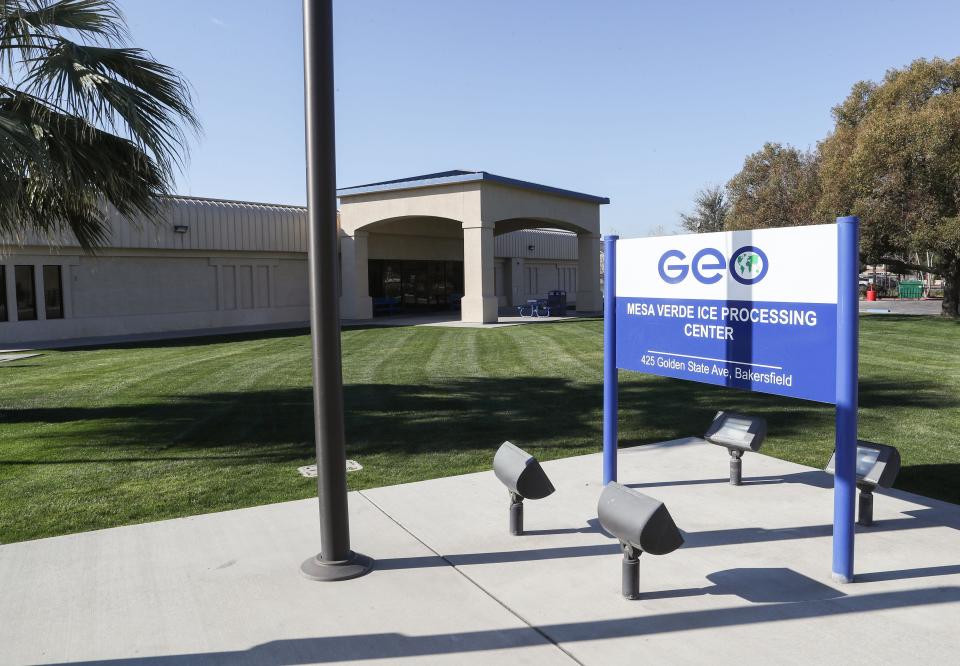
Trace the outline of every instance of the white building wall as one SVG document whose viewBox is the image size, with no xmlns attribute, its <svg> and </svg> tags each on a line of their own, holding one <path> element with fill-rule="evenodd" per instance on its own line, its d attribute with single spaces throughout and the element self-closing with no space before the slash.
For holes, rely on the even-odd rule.
<svg viewBox="0 0 960 666">
<path fill-rule="evenodd" d="M 371 232 L 368 238 L 368 259 L 454 261 L 463 261 L 463 238 L 431 237 L 392 234 L 386 234 Z"/>
<path fill-rule="evenodd" d="M 0 348 L 27 343 L 93 337 L 267 325 L 304 325 L 309 319 L 306 257 L 307 227 L 306 208 L 172 196 L 164 201 L 161 220 L 124 219 L 114 211 L 108 211 L 109 241 L 96 255 L 84 254 L 72 237 L 59 238 L 54 244 L 32 236 L 18 244 L 0 239 L 0 265 L 11 283 L 15 265 L 34 265 L 39 316 L 33 321 L 18 321 L 15 294 L 8 288 L 8 321 L 0 322 Z M 61 264 L 64 319 L 47 319 L 43 301 L 42 266 Z"/>
<path fill-rule="evenodd" d="M 15 265 L 33 265 L 37 280 L 38 319 L 31 321 L 17 321 L 16 302 L 8 299 L 9 320 L 0 324 L 0 348 L 26 343 L 94 337 L 281 324 L 302 325 L 309 320 L 306 257 L 282 258 L 261 254 L 222 254 L 207 256 L 155 251 L 145 254 L 121 254 L 111 251 L 95 257 L 83 255 L 42 255 L 34 248 L 1 257 L 0 265 L 11 282 Z M 42 265 L 61 264 L 65 317 L 61 319 L 46 319 L 43 300 Z"/>
<path fill-rule="evenodd" d="M 216 267 L 203 258 L 148 256 L 112 256 L 98 257 L 80 256 L 78 264 L 72 267 L 69 283 L 74 309 L 73 318 L 83 318 L 210 311 L 217 309 Z"/>
<path fill-rule="evenodd" d="M 34 237 L 19 245 L 0 239 L 0 270 L 5 271 L 8 321 L 0 322 L 0 348 L 54 340 L 266 325 L 304 325 L 308 320 L 307 224 L 305 208 L 181 197 L 166 200 L 164 217 L 159 223 L 143 220 L 128 221 L 111 212 L 109 244 L 96 255 L 84 254 L 70 237 L 51 244 Z M 501 307 L 513 306 L 557 288 L 566 289 L 571 303 L 576 293 L 577 241 L 575 234 L 544 230 L 523 230 L 494 237 L 496 298 Z M 371 227 L 368 239 L 369 259 L 463 261 L 464 243 L 460 226 L 425 222 L 399 224 L 383 232 Z M 34 265 L 38 318 L 34 321 L 18 321 L 14 287 L 14 265 Z M 42 266 L 61 265 L 64 319 L 46 319 L 43 299 Z"/>
</svg>

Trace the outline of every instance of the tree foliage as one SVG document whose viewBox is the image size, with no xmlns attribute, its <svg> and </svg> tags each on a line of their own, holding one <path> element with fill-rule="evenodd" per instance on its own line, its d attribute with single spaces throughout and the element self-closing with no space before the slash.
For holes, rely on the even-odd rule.
<svg viewBox="0 0 960 666">
<path fill-rule="evenodd" d="M 906 68 L 889 70 L 881 83 L 862 82 L 855 85 L 846 100 L 834 109 L 835 130 L 821 145 L 824 191 L 821 206 L 824 215 L 855 213 L 863 219 L 862 247 L 869 261 L 889 261 L 889 255 L 931 251 L 935 257 L 935 270 L 945 278 L 944 314 L 957 316 L 960 281 L 960 57 L 952 60 L 917 60 Z"/>
<path fill-rule="evenodd" d="M 747 229 L 792 226 L 816 223 L 815 213 L 820 194 L 819 161 L 815 153 L 776 143 L 765 143 L 762 149 L 746 157 L 742 170 L 727 185 L 731 208 L 726 225 L 726 229 Z"/>
<path fill-rule="evenodd" d="M 681 213 L 681 225 L 685 230 L 695 233 L 705 233 L 723 231 L 730 208 L 730 204 L 726 197 L 724 190 L 721 186 L 715 185 L 700 190 L 697 194 L 694 201 L 694 210 L 691 214 Z"/>
<path fill-rule="evenodd" d="M 147 51 L 128 46 L 125 19 L 112 0 L 0 0 L 0 237 L 18 240 L 33 231 L 53 240 L 70 231 L 84 248 L 90 249 L 105 241 L 105 203 L 127 216 L 140 213 L 152 218 L 157 212 L 157 196 L 170 192 L 174 175 L 187 154 L 184 128 L 199 130 L 188 87 L 176 71 L 154 60 Z"/>
</svg>

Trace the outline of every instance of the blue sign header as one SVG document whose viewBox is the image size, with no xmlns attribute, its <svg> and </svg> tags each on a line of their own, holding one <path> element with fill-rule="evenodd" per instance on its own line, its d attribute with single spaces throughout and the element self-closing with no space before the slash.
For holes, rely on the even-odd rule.
<svg viewBox="0 0 960 666">
<path fill-rule="evenodd" d="M 620 368 L 683 379 L 830 403 L 835 403 L 837 314 L 836 225 L 623 240 L 617 242 L 616 273 L 616 365 Z"/>
</svg>

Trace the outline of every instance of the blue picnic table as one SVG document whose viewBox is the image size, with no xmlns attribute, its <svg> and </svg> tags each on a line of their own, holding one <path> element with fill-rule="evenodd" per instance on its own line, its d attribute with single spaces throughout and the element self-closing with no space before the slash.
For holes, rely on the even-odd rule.
<svg viewBox="0 0 960 666">
<path fill-rule="evenodd" d="M 518 312 L 521 317 L 539 317 L 543 316 L 548 317 L 550 316 L 550 308 L 547 299 L 529 299 L 525 305 L 518 306 Z"/>
</svg>

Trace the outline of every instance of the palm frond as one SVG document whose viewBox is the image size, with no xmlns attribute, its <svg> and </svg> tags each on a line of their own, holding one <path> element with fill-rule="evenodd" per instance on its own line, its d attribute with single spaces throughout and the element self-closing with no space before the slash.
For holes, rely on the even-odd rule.
<svg viewBox="0 0 960 666">
<path fill-rule="evenodd" d="M 149 218 L 157 215 L 157 197 L 167 192 L 170 186 L 168 175 L 133 142 L 92 126 L 82 118 L 52 110 L 29 97 L 24 96 L 0 103 L 0 126 L 30 126 L 36 139 L 35 145 L 28 143 L 21 133 L 0 134 L 0 177 L 3 200 L 0 210 L 0 235 L 21 239 L 29 231 L 37 232 L 54 241 L 66 233 L 72 233 L 83 248 L 91 249 L 105 241 L 104 204 L 110 204 L 124 216 L 144 215 Z"/>
<path fill-rule="evenodd" d="M 116 4 L 110 0 L 1 0 L 0 5 L 0 48 L 8 75 L 11 79 L 15 77 L 17 64 L 43 55 L 62 35 L 62 31 L 67 30 L 77 35 L 80 41 L 90 44 L 99 40 L 114 45 L 123 44 L 128 34 L 122 14 Z"/>
<path fill-rule="evenodd" d="M 181 126 L 182 121 L 195 130 L 200 127 L 193 111 L 189 88 L 173 69 L 156 62 L 144 50 L 131 48 L 111 48 L 82 45 L 64 40 L 47 54 L 33 61 L 35 66 L 26 81 L 26 89 L 34 95 L 57 102 L 69 111 L 85 117 L 94 124 L 120 132 L 148 150 L 168 169 L 180 164 L 187 145 Z"/>
<path fill-rule="evenodd" d="M 59 30 L 72 30 L 87 37 L 99 37 L 115 43 L 124 41 L 128 35 L 122 12 L 113 0 L 60 0 L 51 2 L 42 0 L 4 0 L 0 5 L 0 40 L 22 41 L 23 37 L 35 34 L 59 34 Z"/>
<path fill-rule="evenodd" d="M 0 242 L 25 238 L 32 231 L 55 241 L 70 233 L 88 251 L 106 241 L 105 210 L 110 205 L 124 216 L 158 218 L 158 197 L 171 191 L 175 169 L 182 166 L 187 153 L 186 129 L 200 133 L 188 85 L 175 70 L 156 61 L 146 50 L 124 46 L 127 32 L 123 16 L 113 0 L 0 0 L 0 57 L 6 62 L 7 80 L 0 76 Z"/>
</svg>

